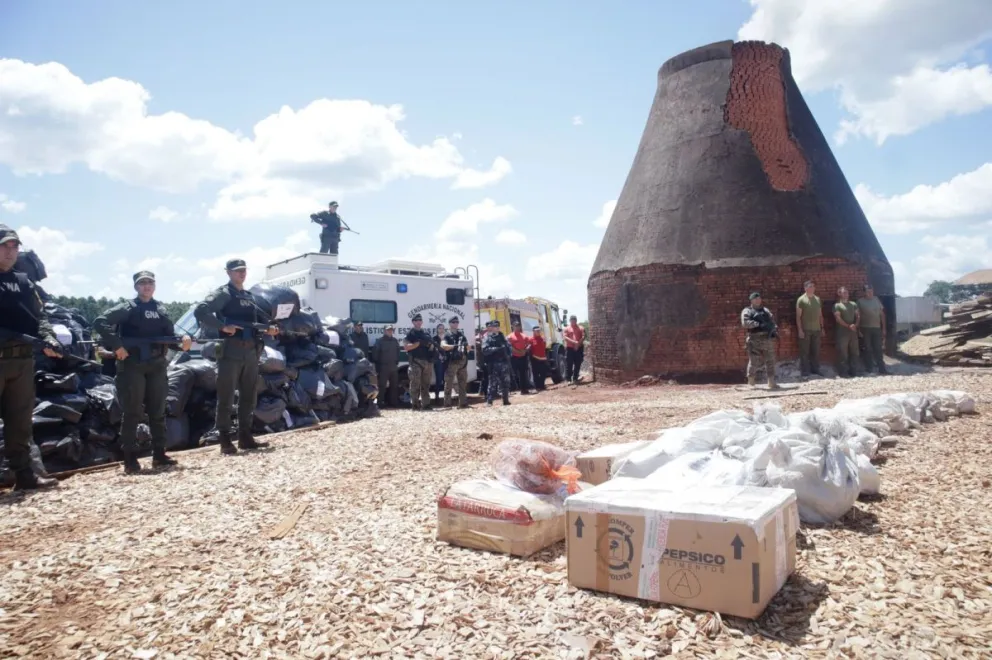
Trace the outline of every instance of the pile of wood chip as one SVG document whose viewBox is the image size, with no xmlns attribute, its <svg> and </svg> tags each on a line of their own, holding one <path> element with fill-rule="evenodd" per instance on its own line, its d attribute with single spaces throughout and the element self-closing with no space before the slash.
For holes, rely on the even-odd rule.
<svg viewBox="0 0 992 660">
<path fill-rule="evenodd" d="M 902 353 L 915 358 L 924 358 L 935 364 L 946 366 L 992 366 L 992 296 L 986 295 L 973 300 L 952 306 L 946 324 L 924 330 L 917 336 L 910 339 L 901 346 Z"/>
<path fill-rule="evenodd" d="M 486 458 L 502 435 L 531 436 L 579 450 L 619 442 L 723 408 L 751 408 L 735 388 L 650 388 L 562 387 L 531 397 L 514 396 L 512 406 L 422 413 L 386 412 L 382 418 L 275 438 L 274 449 L 224 458 L 215 452 L 181 456 L 179 470 L 126 478 L 119 470 L 72 477 L 57 491 L 25 496 L 0 494 L 0 656 L 40 658 L 649 658 L 670 655 L 704 658 L 771 657 L 986 657 L 991 644 L 992 455 L 988 450 L 988 414 L 992 407 L 992 370 L 934 370 L 924 374 L 802 384 L 811 394 L 778 400 L 787 411 L 832 405 L 842 397 L 949 388 L 971 392 L 983 414 L 931 425 L 882 452 L 883 496 L 861 501 L 840 524 L 827 528 L 802 527 L 796 572 L 759 620 L 749 621 L 578 590 L 568 584 L 563 542 L 525 560 L 459 548 L 436 542 L 436 495 L 455 480 L 487 475 Z"/>
</svg>

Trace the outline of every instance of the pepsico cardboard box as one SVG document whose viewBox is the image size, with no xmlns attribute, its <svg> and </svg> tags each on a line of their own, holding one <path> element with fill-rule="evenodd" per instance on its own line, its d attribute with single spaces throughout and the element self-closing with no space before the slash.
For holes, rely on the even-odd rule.
<svg viewBox="0 0 992 660">
<path fill-rule="evenodd" d="M 576 587 L 747 618 L 757 618 L 795 569 L 796 537 L 799 521 L 795 491 L 788 489 L 731 486 L 721 487 L 697 487 L 674 493 L 640 479 L 617 478 L 569 497 L 566 502 L 568 580 Z"/>
<path fill-rule="evenodd" d="M 610 480 L 613 466 L 616 462 L 636 450 L 648 445 L 651 441 L 636 441 L 628 443 L 606 445 L 580 454 L 576 457 L 576 465 L 582 474 L 582 480 L 587 483 L 597 485 Z"/>
</svg>

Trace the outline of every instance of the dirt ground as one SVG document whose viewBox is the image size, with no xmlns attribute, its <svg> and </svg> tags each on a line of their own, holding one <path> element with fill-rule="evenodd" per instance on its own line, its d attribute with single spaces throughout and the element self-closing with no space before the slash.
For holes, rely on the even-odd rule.
<svg viewBox="0 0 992 660">
<path fill-rule="evenodd" d="M 452 481 L 488 475 L 486 459 L 501 436 L 545 438 L 571 449 L 588 449 L 686 422 L 720 408 L 751 409 L 755 392 L 739 386 L 703 388 L 663 384 L 651 387 L 560 386 L 535 396 L 514 396 L 512 405 L 419 413 L 386 410 L 379 419 L 280 436 L 271 450 L 223 458 L 217 451 L 179 455 L 180 469 L 127 478 L 118 470 L 70 478 L 58 491 L 30 495 L 0 494 L 0 657 L 55 658 L 508 658 L 793 657 L 950 658 L 989 657 L 992 646 L 992 452 L 989 448 L 992 371 L 935 371 L 913 375 L 790 383 L 794 392 L 826 392 L 777 399 L 787 412 L 832 405 L 842 398 L 934 389 L 963 389 L 977 398 L 980 414 L 929 425 L 881 453 L 882 496 L 862 500 L 838 525 L 801 528 L 796 572 L 759 620 L 750 621 L 579 590 L 568 585 L 563 542 L 525 560 L 459 548 L 436 542 L 436 497 Z M 285 538 L 273 540 L 266 533 L 300 503 L 309 506 Z"/>
</svg>

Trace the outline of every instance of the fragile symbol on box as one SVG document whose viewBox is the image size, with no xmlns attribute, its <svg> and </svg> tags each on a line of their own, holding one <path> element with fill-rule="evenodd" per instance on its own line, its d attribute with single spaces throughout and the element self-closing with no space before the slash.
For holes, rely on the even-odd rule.
<svg viewBox="0 0 992 660">
<path fill-rule="evenodd" d="M 631 563 L 634 557 L 634 545 L 631 537 L 635 532 L 634 528 L 622 520 L 611 518 L 609 529 L 599 537 L 597 544 L 597 552 L 600 563 L 608 567 L 611 580 L 627 580 L 632 578 Z"/>
</svg>

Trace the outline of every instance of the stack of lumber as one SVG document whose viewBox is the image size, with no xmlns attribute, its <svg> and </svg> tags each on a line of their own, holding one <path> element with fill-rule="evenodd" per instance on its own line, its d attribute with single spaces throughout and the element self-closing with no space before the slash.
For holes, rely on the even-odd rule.
<svg viewBox="0 0 992 660">
<path fill-rule="evenodd" d="M 992 295 L 984 295 L 975 299 L 951 307 L 944 325 L 922 331 L 920 337 L 911 339 L 903 345 L 903 352 L 916 357 L 928 358 L 935 364 L 946 366 L 992 366 Z"/>
</svg>

